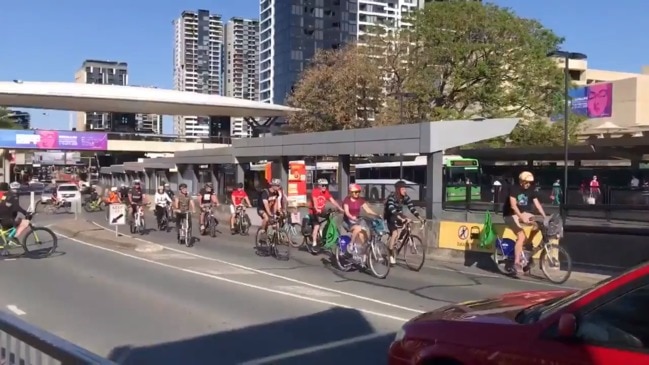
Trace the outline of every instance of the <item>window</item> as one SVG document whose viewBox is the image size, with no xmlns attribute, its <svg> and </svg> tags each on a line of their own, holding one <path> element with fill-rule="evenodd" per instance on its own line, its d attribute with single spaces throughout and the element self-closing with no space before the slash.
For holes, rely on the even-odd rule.
<svg viewBox="0 0 649 365">
<path fill-rule="evenodd" d="M 606 347 L 633 349 L 640 351 L 649 351 L 649 310 L 649 284 L 635 290 L 609 302 L 587 314 L 579 322 L 579 327 L 577 333 L 577 337 L 590 344 Z"/>
</svg>

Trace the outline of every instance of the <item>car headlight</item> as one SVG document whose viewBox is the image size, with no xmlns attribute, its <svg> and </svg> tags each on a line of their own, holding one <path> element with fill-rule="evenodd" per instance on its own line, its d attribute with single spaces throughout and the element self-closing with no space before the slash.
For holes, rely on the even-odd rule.
<svg viewBox="0 0 649 365">
<path fill-rule="evenodd" d="M 397 332 L 394 339 L 394 342 L 402 341 L 405 336 L 405 331 L 402 326 Z"/>
</svg>

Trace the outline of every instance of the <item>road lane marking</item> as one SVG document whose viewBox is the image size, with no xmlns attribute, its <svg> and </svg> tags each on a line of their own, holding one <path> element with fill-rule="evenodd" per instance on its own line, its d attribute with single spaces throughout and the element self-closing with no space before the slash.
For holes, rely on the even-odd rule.
<svg viewBox="0 0 649 365">
<path fill-rule="evenodd" d="M 277 363 L 281 361 L 296 357 L 333 349 L 340 347 L 347 346 L 364 342 L 387 336 L 387 333 L 374 333 L 372 334 L 364 335 L 345 339 L 309 347 L 301 349 L 293 350 L 277 355 L 273 355 L 248 361 L 242 363 L 242 365 L 257 365 Z"/>
<path fill-rule="evenodd" d="M 26 314 L 27 313 L 16 306 L 16 305 L 11 304 L 6 306 L 8 310 L 18 316 L 21 316 Z"/>
<path fill-rule="evenodd" d="M 355 310 L 362 313 L 400 322 L 407 322 L 409 319 L 388 314 L 360 308 L 349 305 L 309 297 L 264 287 L 227 278 L 181 267 L 175 266 L 122 252 L 90 243 L 58 233 L 57 234 L 71 241 L 101 250 L 133 259 L 186 273 L 191 274 L 248 288 L 275 294 L 294 298 L 321 304 L 332 307 L 337 307 Z"/>
<path fill-rule="evenodd" d="M 290 292 L 311 297 L 340 297 L 340 295 L 326 291 L 316 289 L 304 286 L 294 285 L 287 285 L 283 286 L 274 286 L 274 288 L 278 290 Z"/>
<path fill-rule="evenodd" d="M 294 283 L 299 285 L 306 286 L 316 289 L 330 292 L 364 301 L 370 302 L 384 306 L 419 314 L 427 312 L 421 310 L 398 305 L 380 300 L 351 293 L 306 282 L 276 274 L 242 265 L 214 258 L 197 254 L 163 245 L 165 249 L 175 252 L 182 253 L 198 258 L 215 262 L 245 270 L 247 270 L 259 274 Z M 105 229 L 106 228 L 94 222 L 92 222 L 96 225 Z M 138 240 L 149 243 L 151 242 L 138 238 Z"/>
</svg>

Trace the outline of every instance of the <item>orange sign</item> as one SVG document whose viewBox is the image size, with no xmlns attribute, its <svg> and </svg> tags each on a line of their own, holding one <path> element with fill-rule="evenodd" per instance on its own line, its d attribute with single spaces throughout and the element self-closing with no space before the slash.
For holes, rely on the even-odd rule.
<svg viewBox="0 0 649 365">
<path fill-rule="evenodd" d="M 303 206 L 307 204 L 307 196 L 306 173 L 306 166 L 305 161 L 289 161 L 289 173 L 288 180 L 287 199 L 289 204 L 295 206 Z"/>
</svg>

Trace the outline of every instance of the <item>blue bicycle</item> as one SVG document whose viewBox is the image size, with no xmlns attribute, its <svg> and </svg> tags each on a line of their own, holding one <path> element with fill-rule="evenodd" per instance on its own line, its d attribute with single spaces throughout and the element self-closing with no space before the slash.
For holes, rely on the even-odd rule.
<svg viewBox="0 0 649 365">
<path fill-rule="evenodd" d="M 571 258 L 567 251 L 563 247 L 559 245 L 559 241 L 563 234 L 563 226 L 561 218 L 558 214 L 554 214 L 547 220 L 537 220 L 541 236 L 541 242 L 538 246 L 528 249 L 531 244 L 524 248 L 522 255 L 522 264 L 524 272 L 529 273 L 534 263 L 533 257 L 540 251 L 540 268 L 547 279 L 556 284 L 561 284 L 567 281 L 571 275 L 572 263 Z M 511 275 L 515 273 L 514 265 L 515 261 L 515 241 L 511 239 L 497 237 L 494 247 L 493 259 L 500 272 L 506 275 Z M 554 278 L 553 274 L 557 274 L 562 275 L 557 279 Z"/>
<path fill-rule="evenodd" d="M 346 235 L 340 236 L 338 242 L 333 251 L 337 266 L 341 270 L 346 272 L 356 268 L 363 269 L 368 268 L 373 276 L 382 279 L 386 278 L 390 272 L 389 251 L 387 245 L 380 239 L 387 234 L 384 221 L 380 219 L 373 219 L 361 218 L 369 223 L 369 227 L 365 227 L 369 233 L 369 237 L 367 243 L 363 247 L 351 242 L 351 238 Z"/>
</svg>

